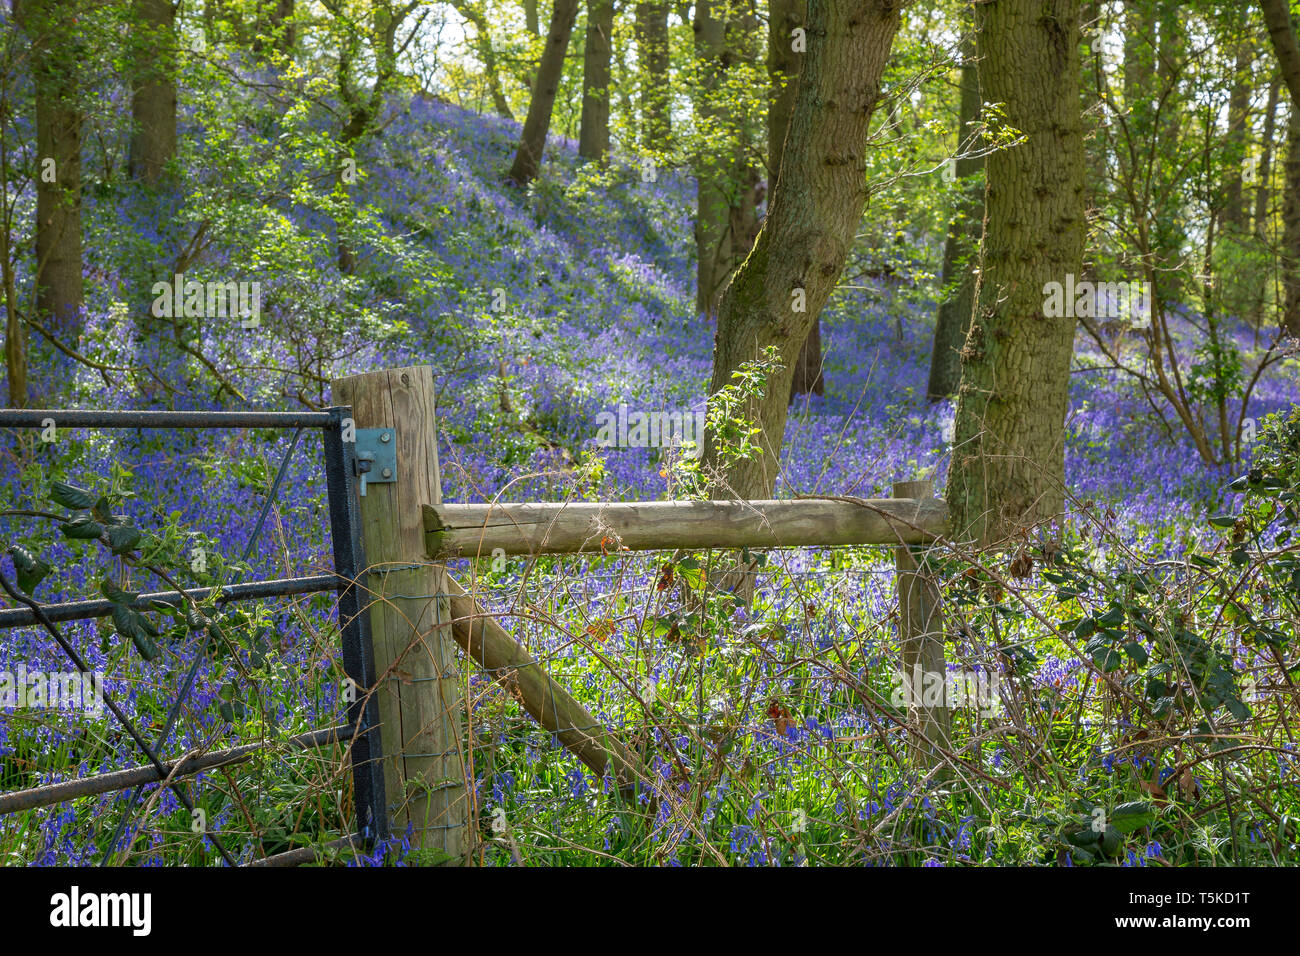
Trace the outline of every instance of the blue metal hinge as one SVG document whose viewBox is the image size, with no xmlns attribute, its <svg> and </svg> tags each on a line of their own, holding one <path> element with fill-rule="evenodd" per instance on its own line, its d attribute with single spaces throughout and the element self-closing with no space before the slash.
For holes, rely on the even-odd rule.
<svg viewBox="0 0 1300 956">
<path fill-rule="evenodd" d="M 366 496 L 367 483 L 395 483 L 397 467 L 395 429 L 391 428 L 356 429 L 355 458 L 355 467 L 359 481 L 359 495 Z"/>
</svg>

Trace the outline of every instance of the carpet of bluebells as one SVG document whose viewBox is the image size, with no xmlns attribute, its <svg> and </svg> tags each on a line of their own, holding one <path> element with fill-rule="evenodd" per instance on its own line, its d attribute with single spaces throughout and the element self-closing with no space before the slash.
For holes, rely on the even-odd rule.
<svg viewBox="0 0 1300 956">
<path fill-rule="evenodd" d="M 479 747 L 475 801 L 485 863 L 1022 863 L 1042 860 L 1041 828 L 1009 822 L 1039 778 L 1012 762 L 992 734 L 980 756 L 990 799 L 958 805 L 891 759 L 881 744 L 903 747 L 902 734 L 862 706 L 850 684 L 819 663 L 840 647 L 860 681 L 883 687 L 898 650 L 891 556 L 879 550 L 847 549 L 774 555 L 752 606 L 714 618 L 704 648 L 675 643 L 657 627 L 676 598 L 654 586 L 664 557 L 457 563 L 452 570 L 493 609 L 514 609 L 502 620 L 596 716 L 631 741 L 655 735 L 622 675 L 682 719 L 650 761 L 670 799 L 641 815 L 606 797 L 610 782 L 594 779 L 479 673 L 466 678 Z M 671 492 L 660 449 L 596 447 L 596 415 L 624 404 L 647 412 L 700 409 L 710 374 L 713 326 L 693 312 L 692 182 L 670 169 L 645 183 L 639 163 L 599 171 L 577 164 L 573 142 L 553 139 L 542 177 L 525 196 L 501 182 L 519 127 L 417 96 L 368 148 L 355 201 L 369 205 L 385 231 L 416 248 L 431 270 L 415 295 L 374 281 L 362 291 L 383 326 L 346 329 L 329 342 L 325 379 L 366 369 L 430 363 L 439 384 L 442 478 L 447 501 L 657 499 Z M 268 430 L 172 432 L 62 430 L 54 443 L 12 436 L 1 460 L 0 497 L 9 508 L 40 508 L 49 479 L 130 491 L 123 508 L 143 530 L 178 527 L 215 558 L 207 581 L 317 573 L 330 567 L 320 436 L 305 432 L 287 461 L 285 481 L 245 565 L 242 556 L 292 435 Z M 34 343 L 34 392 L 53 407 L 287 408 L 329 404 L 328 390 L 301 392 L 294 376 L 310 327 L 277 336 L 301 296 L 332 296 L 331 242 L 311 248 L 291 269 L 264 264 L 262 329 L 242 336 L 214 324 L 202 330 L 201 350 L 247 402 L 217 392 L 196 363 L 138 329 L 124 278 L 131 255 L 170 244 L 188 222 L 182 198 L 114 193 L 87 195 L 87 352 L 107 364 L 149 365 L 176 390 L 88 368 Z M 951 406 L 923 397 L 934 315 L 923 291 L 871 284 L 839 293 L 822 319 L 827 395 L 799 398 L 791 412 L 777 494 L 887 495 L 892 481 L 944 477 Z M 1202 519 L 1222 507 L 1237 466 L 1206 467 L 1185 436 L 1160 429 L 1144 396 L 1079 340 L 1072 381 L 1066 469 L 1072 492 L 1114 512 L 1096 560 L 1120 544 L 1154 559 L 1175 554 L 1202 533 Z M 340 722 L 343 712 L 333 607 L 320 597 L 245 606 L 244 679 L 228 657 L 206 660 L 167 753 L 289 735 Z M 196 790 L 209 822 L 246 859 L 332 837 L 350 827 L 348 785 L 339 750 L 295 754 L 281 749 L 232 773 L 199 775 Z M 19 710 L 0 714 L 0 789 L 13 790 L 138 764 L 141 757 L 110 717 Z M 148 736 L 154 736 L 202 637 L 165 630 L 159 659 L 148 665 L 101 620 L 61 626 Z M 112 794 L 0 819 L 0 862 L 98 864 L 127 804 Z M 115 859 L 140 864 L 215 861 L 211 840 L 194 835 L 174 793 L 149 787 L 131 819 L 132 848 Z M 55 570 L 37 591 L 42 602 L 97 596 L 100 575 L 115 562 L 64 541 L 37 520 L 6 518 L 6 542 L 38 545 Z M 1064 801 L 1071 787 L 1104 789 L 1137 766 L 1098 723 L 1086 760 L 1051 779 Z M 1034 694 L 1076 702 L 1086 680 L 1077 657 L 1045 646 L 1027 678 Z M 66 670 L 56 644 L 39 628 L 22 628 L 0 639 L 0 670 Z M 1261 378 L 1248 412 L 1258 420 L 1297 401 L 1297 363 L 1290 359 Z M 1128 840 L 1118 861 L 1137 866 L 1163 857 L 1158 837 Z M 247 695 L 249 712 L 231 723 L 219 711 L 221 687 L 235 679 Z M 207 272 L 245 275 L 238 247 L 208 249 Z M 410 861 L 410 839 L 401 836 L 356 864 Z M 315 214 L 288 206 L 282 212 L 308 230 Z M 1277 773 L 1295 774 L 1294 758 L 1279 755 Z M 503 807 L 508 836 L 490 823 Z M 687 773 L 662 755 L 682 754 Z M 120 235 L 142 237 L 132 253 Z M 135 591 L 162 586 L 136 578 Z"/>
</svg>

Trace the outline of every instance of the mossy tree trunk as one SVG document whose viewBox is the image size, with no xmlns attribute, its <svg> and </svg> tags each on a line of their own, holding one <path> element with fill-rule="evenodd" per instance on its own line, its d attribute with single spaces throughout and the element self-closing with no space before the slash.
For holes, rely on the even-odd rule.
<svg viewBox="0 0 1300 956">
<path fill-rule="evenodd" d="M 177 133 L 176 88 L 173 76 L 175 43 L 174 24 L 176 9 L 169 0 L 135 0 L 135 16 L 138 33 L 133 35 L 132 106 L 133 123 L 129 148 L 128 171 L 132 178 L 155 185 L 163 176 L 167 163 L 175 154 Z"/>
<path fill-rule="evenodd" d="M 975 278 L 974 267 L 983 225 L 984 158 L 966 154 L 977 153 L 982 145 L 971 132 L 981 113 L 979 70 L 973 40 L 964 43 L 960 87 L 958 154 L 954 171 L 958 187 L 955 213 L 947 234 L 942 269 L 943 288 L 951 290 L 938 308 L 926 397 L 932 402 L 955 395 L 960 380 L 960 352 L 969 330 L 974 301 Z"/>
<path fill-rule="evenodd" d="M 640 134 L 642 146 L 652 149 L 662 150 L 667 148 L 671 130 L 670 103 L 670 73 L 668 20 L 669 8 L 668 0 L 653 0 L 636 4 L 635 14 L 638 69 L 639 74 L 641 119 Z"/>
<path fill-rule="evenodd" d="M 836 286 L 861 219 L 867 196 L 864 159 L 870 122 L 881 95 L 880 80 L 899 25 L 901 4 L 888 0 L 808 0 L 807 44 L 778 181 L 770 198 L 769 211 L 754 246 L 721 298 L 716 336 L 711 390 L 715 392 L 731 382 L 732 372 L 770 346 L 777 348 L 785 367 L 773 375 L 763 397 L 755 400 L 747 411 L 762 430 L 759 442 L 765 451 L 760 457 L 735 463 L 719 474 L 722 492 L 745 498 L 767 498 L 773 491 L 786 422 L 794 360 L 815 319 Z M 704 467 L 720 473 L 719 450 L 711 434 L 705 444 Z"/>
<path fill-rule="evenodd" d="M 50 320 L 54 329 L 74 337 L 80 332 L 80 315 L 83 304 L 81 205 L 81 155 L 82 117 L 77 79 L 76 21 L 77 5 L 50 0 L 22 0 L 14 10 L 30 41 L 30 66 L 35 98 L 36 152 L 36 313 Z"/>
<path fill-rule="evenodd" d="M 610 105 L 609 94 L 614 16 L 614 0 L 588 0 L 584 58 L 583 94 L 579 136 L 579 155 L 587 160 L 603 161 L 609 149 L 609 127 Z"/>
<path fill-rule="evenodd" d="M 955 534 L 991 544 L 1062 511 L 1064 500 L 1063 442 L 1070 366 L 1076 319 L 1045 315 L 1043 288 L 1081 270 L 1085 232 L 1084 157 L 1080 91 L 1079 0 L 996 0 L 975 6 L 977 46 L 983 94 L 986 100 L 1005 104 L 1007 123 L 1024 134 L 1024 140 L 987 158 L 986 216 L 972 323 L 962 352 L 955 425 L 955 445 L 947 490 Z"/>
</svg>

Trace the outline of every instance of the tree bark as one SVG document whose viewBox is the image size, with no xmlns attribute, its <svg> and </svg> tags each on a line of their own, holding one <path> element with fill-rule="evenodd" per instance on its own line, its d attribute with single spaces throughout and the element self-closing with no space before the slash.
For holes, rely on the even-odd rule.
<svg viewBox="0 0 1300 956">
<path fill-rule="evenodd" d="M 514 117 L 504 93 L 500 78 L 500 73 L 486 17 L 481 9 L 466 0 L 460 0 L 452 3 L 453 8 L 475 27 L 475 49 L 483 66 L 484 74 L 495 111 L 503 118 L 513 121 Z"/>
<path fill-rule="evenodd" d="M 1024 141 L 987 158 L 986 216 L 974 315 L 964 349 L 955 423 L 955 446 L 946 497 L 953 512 L 953 533 L 987 544 L 998 542 L 1027 526 L 1060 514 L 1064 504 L 1063 435 L 1075 318 L 1045 316 L 1044 285 L 1080 273 L 1086 224 L 1078 0 L 1000 0 L 974 7 L 981 83 L 986 100 L 1005 104 L 1007 122 L 1026 136 Z"/>
<path fill-rule="evenodd" d="M 753 249 L 722 296 L 716 334 L 711 392 L 730 384 L 732 372 L 770 346 L 777 348 L 785 367 L 772 374 L 764 395 L 747 410 L 762 432 L 758 440 L 765 452 L 757 459 L 737 461 L 722 473 L 715 436 L 706 435 L 704 466 L 719 475 L 719 490 L 743 498 L 769 498 L 774 487 L 787 416 L 793 361 L 818 314 L 836 285 L 855 236 L 867 196 L 864 155 L 871 118 L 881 95 L 880 81 L 900 19 L 900 5 L 892 0 L 809 0 L 807 26 L 808 50 L 803 63 L 777 185 L 772 192 L 768 214 Z"/>
<path fill-rule="evenodd" d="M 1236 232 L 1243 232 L 1247 230 L 1246 207 L 1243 198 L 1243 179 L 1242 166 L 1247 154 L 1246 134 L 1248 126 L 1250 100 L 1252 95 L 1251 68 L 1254 57 L 1253 44 L 1248 40 L 1242 40 L 1237 46 L 1234 76 L 1229 98 L 1229 124 L 1227 132 L 1227 160 L 1232 163 L 1225 189 L 1225 194 L 1222 220 L 1226 229 Z"/>
<path fill-rule="evenodd" d="M 768 66 L 770 82 L 770 101 L 768 115 L 768 188 L 774 187 L 779 178 L 782 154 L 797 91 L 798 78 L 806 45 L 806 34 L 799 43 L 795 31 L 805 25 L 807 0 L 772 0 L 769 6 Z M 821 347 L 820 320 L 819 316 L 814 321 L 795 361 L 791 386 L 790 400 L 801 394 L 824 394 L 823 361 Z"/>
<path fill-rule="evenodd" d="M 669 107 L 670 96 L 668 15 L 670 6 L 667 0 L 652 0 L 636 4 L 636 37 L 640 91 L 641 124 L 640 129 L 641 146 L 661 150 L 667 149 L 671 126 Z"/>
<path fill-rule="evenodd" d="M 610 106 L 609 93 L 614 13 L 613 0 L 587 0 L 587 22 L 584 51 L 583 95 L 579 135 L 579 154 L 582 158 L 598 162 L 604 160 L 609 148 L 609 124 Z"/>
<path fill-rule="evenodd" d="M 528 32 L 535 36 L 540 36 L 540 28 L 538 12 L 538 0 L 523 0 L 526 28 Z"/>
<path fill-rule="evenodd" d="M 697 189 L 695 235 L 697 267 L 696 308 L 701 314 L 712 316 L 715 312 L 720 263 L 724 261 L 728 202 L 723 171 L 726 162 L 718 156 L 718 150 L 701 144 L 698 149 L 695 167 Z M 716 144 L 717 131 L 724 126 L 724 114 L 716 101 L 721 80 L 725 25 L 717 13 L 720 0 L 700 0 L 695 5 L 693 26 L 698 78 L 695 108 L 697 129 L 715 131 L 708 137 L 710 147 Z"/>
<path fill-rule="evenodd" d="M 940 305 L 937 315 L 927 390 L 928 400 L 935 402 L 955 394 L 960 380 L 960 352 L 969 330 L 974 303 L 975 259 L 983 226 L 983 182 L 979 175 L 984 169 L 984 158 L 962 155 L 977 150 L 981 144 L 972 139 L 972 125 L 978 121 L 982 107 L 978 66 L 973 41 L 963 44 L 964 63 L 961 70 L 958 145 L 958 153 L 954 173 L 959 184 L 956 210 L 947 235 L 942 268 L 942 279 L 945 290 L 955 288 Z"/>
<path fill-rule="evenodd" d="M 1284 298 L 1282 325 L 1288 335 L 1300 339 L 1300 107 L 1293 106 L 1289 126 L 1289 145 L 1286 163 L 1286 195 L 1283 211 L 1283 222 L 1284 228 L 1282 257 Z"/>
<path fill-rule="evenodd" d="M 78 58 L 74 43 L 75 7 L 52 0 L 23 0 L 17 10 L 31 43 L 31 72 L 35 96 L 37 161 L 36 192 L 36 313 L 49 317 L 54 327 L 65 333 L 78 334 L 83 297 L 81 221 L 81 118 L 76 77 Z"/>
<path fill-rule="evenodd" d="M 756 58 L 757 19 L 733 0 L 704 0 L 696 4 L 695 43 L 700 79 L 696 105 L 697 125 L 706 133 L 696 155 L 697 201 L 696 234 L 697 256 L 697 310 L 706 315 L 715 315 L 722 288 L 752 247 L 758 230 L 757 208 L 762 189 L 759 172 L 752 161 L 752 135 L 724 91 L 730 68 Z"/>
<path fill-rule="evenodd" d="M 518 186 L 525 187 L 536 177 L 540 169 L 555 100 L 562 77 L 564 60 L 578 8 L 578 0 L 555 0 L 554 9 L 529 108 L 513 163 L 507 177 Z"/>
<path fill-rule="evenodd" d="M 1283 247 L 1282 258 L 1285 301 L 1283 306 L 1282 327 L 1291 336 L 1300 337 L 1300 49 L 1286 0 L 1260 0 L 1272 45 L 1279 63 L 1282 77 L 1291 98 L 1288 153 L 1286 164 L 1286 197 L 1283 210 Z"/>
<path fill-rule="evenodd" d="M 1281 85 L 1279 79 L 1275 78 L 1270 84 L 1262 134 L 1261 154 L 1258 166 L 1254 202 L 1253 229 L 1256 236 L 1262 240 L 1266 237 L 1269 212 L 1273 156 L 1275 148 L 1277 106 L 1279 101 Z"/>
<path fill-rule="evenodd" d="M 282 55 L 288 56 L 292 54 L 296 41 L 296 32 L 293 20 L 295 0 L 264 0 L 258 12 L 258 25 L 261 26 L 264 9 L 266 26 L 265 33 L 270 36 L 272 48 Z M 259 28 L 253 40 L 252 49 L 255 56 L 261 56 L 265 47 L 262 36 L 263 31 Z"/>
<path fill-rule="evenodd" d="M 1278 60 L 1283 80 L 1286 85 L 1294 106 L 1300 107 L 1300 47 L 1290 15 L 1287 0 L 1261 0 L 1261 7 L 1274 51 Z"/>
<path fill-rule="evenodd" d="M 142 32 L 134 37 L 135 61 L 132 79 L 132 130 L 129 149 L 128 173 L 133 178 L 154 186 L 163 177 L 167 163 L 175 154 L 177 130 L 176 106 L 177 94 L 172 74 L 175 43 L 174 24 L 176 10 L 170 0 L 135 0 L 135 18 Z"/>
</svg>

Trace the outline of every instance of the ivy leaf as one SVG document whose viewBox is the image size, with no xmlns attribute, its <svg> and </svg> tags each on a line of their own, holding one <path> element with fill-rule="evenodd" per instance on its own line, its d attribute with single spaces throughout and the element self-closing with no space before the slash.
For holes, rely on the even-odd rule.
<svg viewBox="0 0 1300 956">
<path fill-rule="evenodd" d="M 90 509 L 94 504 L 95 500 L 92 493 L 78 487 L 59 481 L 52 481 L 49 498 L 56 504 L 71 510 L 83 510 Z"/>
<path fill-rule="evenodd" d="M 42 559 L 21 546 L 13 545 L 9 549 L 17 574 L 19 588 L 29 594 L 33 594 L 35 588 L 51 571 L 50 565 Z"/>
</svg>

